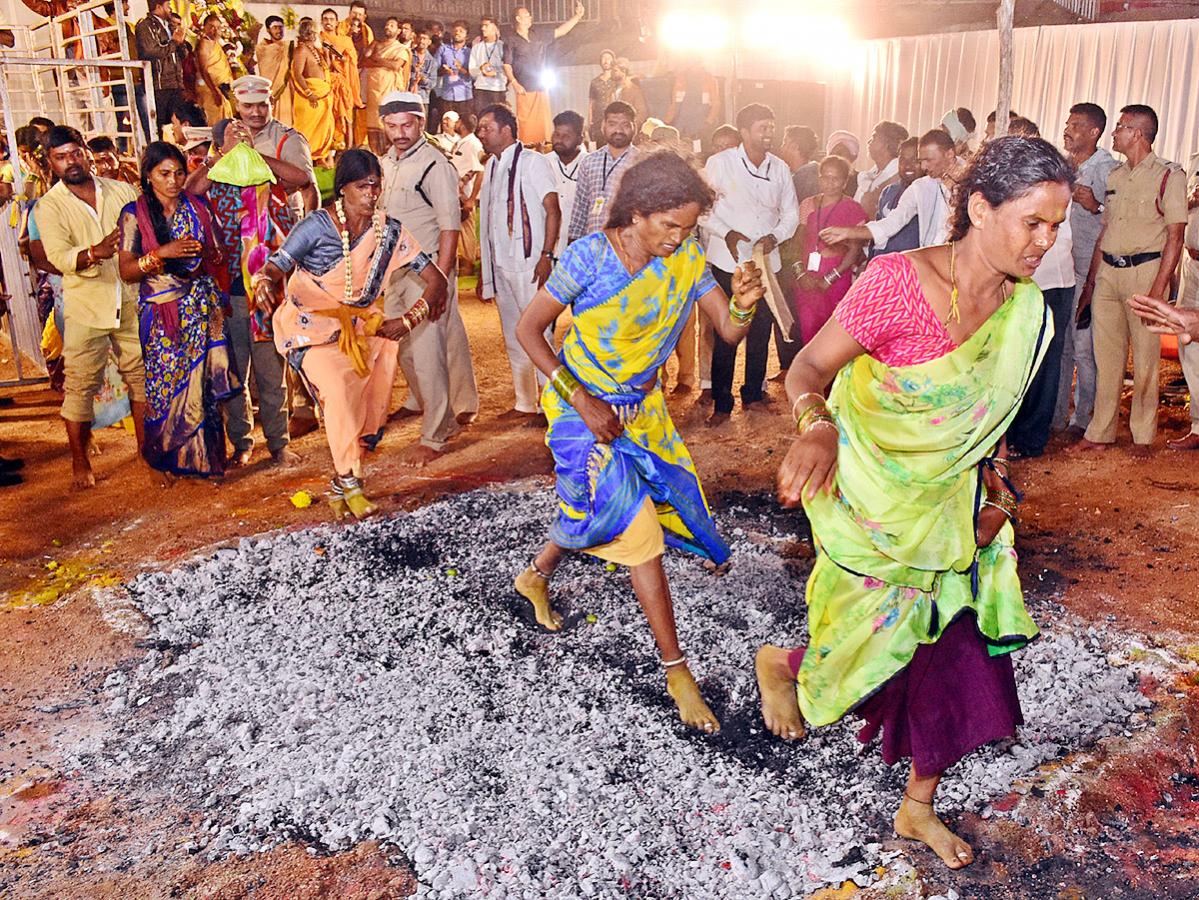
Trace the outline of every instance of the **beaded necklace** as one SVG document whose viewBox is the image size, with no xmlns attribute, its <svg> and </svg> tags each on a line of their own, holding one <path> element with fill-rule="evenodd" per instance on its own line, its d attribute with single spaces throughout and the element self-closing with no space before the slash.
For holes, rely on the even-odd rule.
<svg viewBox="0 0 1199 900">
<path fill-rule="evenodd" d="M 342 244 L 345 272 L 344 303 L 351 304 L 353 296 L 352 266 L 350 245 L 351 241 L 349 225 L 344 213 L 343 201 L 339 197 L 335 202 L 335 211 L 334 226 L 339 230 Z M 383 222 L 381 214 L 376 210 L 373 216 L 373 225 L 376 241 L 376 250 L 382 243 Z"/>
</svg>

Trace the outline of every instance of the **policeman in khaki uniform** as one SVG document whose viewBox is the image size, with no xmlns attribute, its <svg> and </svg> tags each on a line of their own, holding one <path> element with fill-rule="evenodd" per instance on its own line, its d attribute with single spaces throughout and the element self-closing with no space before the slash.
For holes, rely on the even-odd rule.
<svg viewBox="0 0 1199 900">
<path fill-rule="evenodd" d="M 1147 105 L 1124 106 L 1113 134 L 1113 148 L 1127 159 L 1108 175 L 1104 224 L 1079 303 L 1080 310 L 1091 303 L 1096 365 L 1096 393 L 1094 415 L 1082 440 L 1075 446 L 1081 450 L 1104 449 L 1115 442 L 1128 348 L 1132 346 L 1134 382 L 1130 419 L 1134 455 L 1148 455 L 1156 434 L 1159 383 L 1160 341 L 1124 303 L 1131 295 L 1144 294 L 1165 300 L 1181 253 L 1187 216 L 1185 174 L 1151 152 L 1158 129 L 1157 114 Z"/>
<path fill-rule="evenodd" d="M 461 220 L 457 172 L 447 157 L 425 139 L 426 110 L 419 94 L 394 91 L 381 99 L 378 113 L 392 147 L 381 158 L 384 184 L 379 208 L 402 222 L 448 277 L 447 312 L 436 321 L 422 322 L 413 332 L 411 338 L 401 343 L 399 361 L 409 385 L 409 395 L 399 416 L 422 415 L 421 442 L 405 453 L 405 463 L 420 467 L 438 458 L 457 431 L 476 417 L 479 401 L 468 339 L 457 304 L 456 262 Z M 386 315 L 397 316 L 406 311 L 423 293 L 423 282 L 409 278 L 404 271 L 394 277 L 384 297 Z"/>
<path fill-rule="evenodd" d="M 1191 157 L 1187 170 L 1189 176 L 1187 201 L 1188 207 L 1188 223 L 1185 230 L 1184 248 L 1179 306 L 1185 309 L 1199 310 L 1199 152 Z M 1199 450 L 1199 345 L 1191 343 L 1179 346 L 1179 356 L 1191 398 L 1190 405 L 1191 424 L 1189 432 L 1173 440 L 1167 441 L 1166 446 L 1173 450 Z"/>
</svg>

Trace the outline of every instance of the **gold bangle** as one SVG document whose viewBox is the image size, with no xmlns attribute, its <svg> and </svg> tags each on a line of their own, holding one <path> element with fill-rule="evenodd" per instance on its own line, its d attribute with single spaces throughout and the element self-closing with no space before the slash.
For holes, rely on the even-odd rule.
<svg viewBox="0 0 1199 900">
<path fill-rule="evenodd" d="M 799 413 L 796 413 L 796 407 L 804 400 L 808 398 L 816 398 L 817 402 L 808 407 L 805 407 L 805 411 L 816 406 L 822 406 L 826 404 L 826 399 L 823 394 L 816 392 L 805 392 L 797 397 L 792 406 L 792 413 L 793 419 L 798 419 Z"/>
<path fill-rule="evenodd" d="M 817 404 L 813 404 L 804 410 L 795 421 L 795 425 L 797 433 L 802 432 L 809 421 L 815 418 L 827 418 L 832 419 L 832 414 L 822 402 Z"/>
<path fill-rule="evenodd" d="M 552 372 L 550 380 L 551 384 L 562 400 L 569 404 L 575 390 L 581 388 L 580 382 L 565 365 L 560 365 Z"/>
<path fill-rule="evenodd" d="M 730 317 L 734 324 L 740 327 L 747 327 L 755 316 L 757 306 L 756 304 L 747 310 L 740 307 L 736 302 L 735 294 L 729 301 L 729 311 Z"/>
<path fill-rule="evenodd" d="M 837 426 L 836 419 L 826 410 L 817 411 L 805 412 L 796 424 L 796 433 L 802 434 L 816 423 L 822 421 Z"/>
</svg>

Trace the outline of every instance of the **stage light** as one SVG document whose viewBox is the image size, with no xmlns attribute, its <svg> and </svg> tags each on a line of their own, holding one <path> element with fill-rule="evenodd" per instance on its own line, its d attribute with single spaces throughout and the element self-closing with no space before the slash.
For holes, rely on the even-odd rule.
<svg viewBox="0 0 1199 900">
<path fill-rule="evenodd" d="M 547 68 L 542 71 L 540 77 L 541 85 L 543 90 L 550 91 L 557 88 L 559 81 L 558 77 L 555 71 Z"/>
</svg>

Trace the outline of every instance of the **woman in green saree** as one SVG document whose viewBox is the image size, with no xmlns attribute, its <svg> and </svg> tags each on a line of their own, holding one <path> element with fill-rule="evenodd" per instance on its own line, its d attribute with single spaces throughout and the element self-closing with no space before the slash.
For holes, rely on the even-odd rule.
<svg viewBox="0 0 1199 900">
<path fill-rule="evenodd" d="M 1052 321 L 1031 276 L 1054 240 L 1070 199 L 1073 172 L 1057 150 L 1040 139 L 1009 137 L 992 142 L 975 158 L 958 188 L 949 244 L 876 258 L 790 369 L 787 384 L 798 432 L 779 472 L 779 498 L 786 507 L 804 504 L 819 553 L 806 589 L 810 638 L 807 648 L 762 647 L 756 660 L 765 723 L 784 740 L 803 736 L 803 720 L 822 726 L 853 712 L 867 721 L 859 738 L 866 742 L 881 731 L 884 761 L 912 757 L 910 776 L 894 825 L 899 835 L 925 842 L 951 869 L 970 864 L 974 852 L 935 816 L 933 796 L 944 770 L 981 745 L 1013 734 L 1022 721 L 1009 654 L 1036 636 L 1037 628 L 1025 610 L 1016 567 L 1013 526 L 1017 499 L 1003 460 L 1003 438 L 1052 336 Z"/>
</svg>

